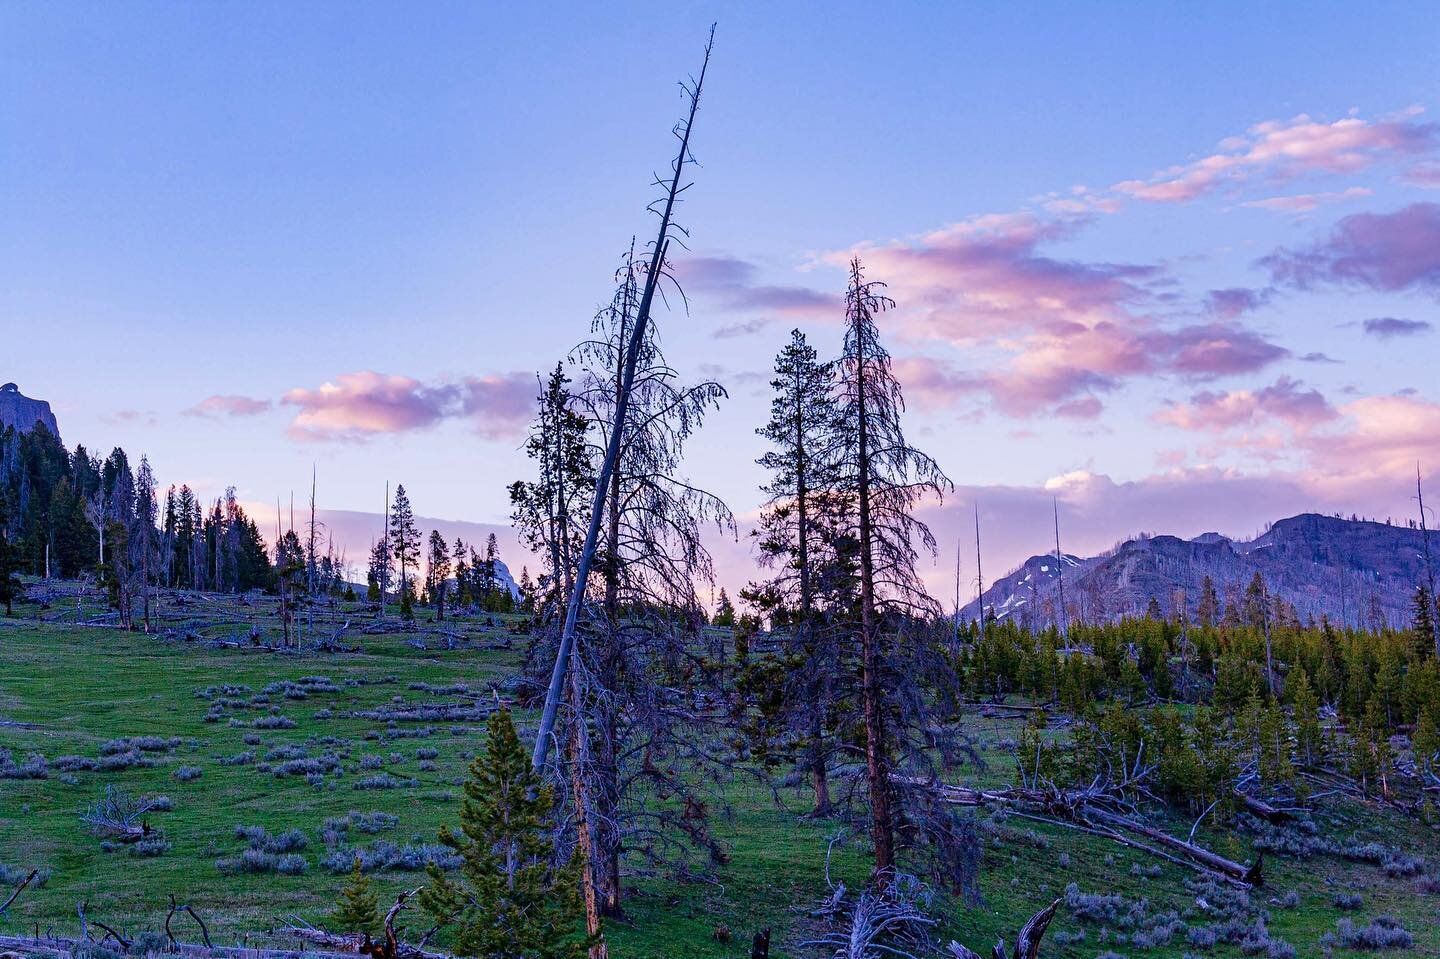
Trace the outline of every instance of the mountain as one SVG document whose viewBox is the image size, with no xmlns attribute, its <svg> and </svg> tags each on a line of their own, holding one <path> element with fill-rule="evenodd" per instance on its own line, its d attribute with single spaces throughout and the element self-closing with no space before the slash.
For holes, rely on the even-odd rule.
<svg viewBox="0 0 1440 959">
<path fill-rule="evenodd" d="M 43 423 L 54 436 L 59 437 L 58 424 L 48 402 L 27 397 L 20 393 L 15 383 L 7 383 L 0 387 L 0 428 L 13 427 L 19 432 L 27 432 L 38 423 Z"/>
<path fill-rule="evenodd" d="M 1066 554 L 1061 565 L 1053 554 L 1032 557 L 1014 571 L 993 583 L 983 594 L 983 605 L 1000 619 L 1015 618 L 1026 625 L 1043 626 L 1053 622 L 1061 589 L 1068 618 L 1092 622 L 1142 614 L 1153 597 L 1167 617 L 1182 605 L 1193 616 L 1204 578 L 1210 576 L 1225 608 L 1238 602 L 1257 570 L 1271 592 L 1294 606 L 1302 622 L 1326 614 L 1334 622 L 1360 626 L 1405 626 L 1410 620 L 1413 591 L 1426 578 L 1424 543 L 1418 528 L 1308 513 L 1277 521 L 1252 541 L 1237 540 L 1212 532 L 1187 540 L 1168 535 L 1138 536 L 1100 555 L 1084 559 Z M 974 600 L 961 609 L 962 618 L 974 619 L 979 608 Z M 1432 533 L 1430 547 L 1440 565 L 1440 534 Z"/>
</svg>

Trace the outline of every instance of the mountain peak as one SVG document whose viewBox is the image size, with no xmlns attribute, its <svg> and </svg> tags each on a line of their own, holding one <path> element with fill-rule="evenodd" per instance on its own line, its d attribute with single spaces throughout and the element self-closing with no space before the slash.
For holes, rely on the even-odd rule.
<svg viewBox="0 0 1440 959">
<path fill-rule="evenodd" d="M 0 428 L 13 427 L 19 432 L 29 432 L 37 423 L 44 424 L 48 431 L 58 438 L 59 434 L 57 422 L 48 402 L 23 396 L 15 382 L 9 382 L 0 387 Z"/>
</svg>

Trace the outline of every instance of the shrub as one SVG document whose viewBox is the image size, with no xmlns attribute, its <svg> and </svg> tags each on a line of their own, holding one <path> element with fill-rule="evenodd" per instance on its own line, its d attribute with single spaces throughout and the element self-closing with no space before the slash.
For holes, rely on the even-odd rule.
<svg viewBox="0 0 1440 959">
<path fill-rule="evenodd" d="M 246 841 L 250 849 L 272 854 L 289 853 L 306 848 L 309 840 L 300 829 L 292 829 L 277 835 L 272 835 L 263 827 L 256 825 L 236 825 L 235 830 L 235 837 Z"/>
<path fill-rule="evenodd" d="M 0 862 L 0 885 L 15 886 L 25 880 L 31 874 L 31 867 L 13 866 Z M 50 877 L 50 870 L 43 868 L 38 868 L 36 877 L 31 884 L 30 889 L 37 889 L 42 888 L 47 884 Z"/>
<path fill-rule="evenodd" d="M 48 764 L 46 759 L 42 754 L 35 752 L 30 753 L 19 763 L 15 762 L 10 751 L 6 749 L 0 749 L 0 779 L 48 779 Z"/>
<path fill-rule="evenodd" d="M 359 790 L 376 790 L 402 788 L 415 788 L 419 786 L 419 782 L 414 779 L 404 779 L 388 773 L 363 778 L 352 783 L 352 789 Z"/>
<path fill-rule="evenodd" d="M 1392 916 L 1376 916 L 1367 926 L 1357 927 L 1348 917 L 1338 920 L 1333 938 L 1344 948 L 1354 950 L 1410 949 L 1414 944 L 1412 935 Z M 1333 936 L 1327 932 L 1327 937 Z"/>
<path fill-rule="evenodd" d="M 130 846 L 130 855 L 142 858 L 151 858 L 160 856 L 170 851 L 172 847 L 170 842 L 166 840 L 158 833 L 153 833 Z"/>
<path fill-rule="evenodd" d="M 1350 892 L 1340 892 L 1335 895 L 1333 899 L 1333 906 L 1337 909 L 1350 911 L 1351 910 L 1357 910 L 1363 907 L 1363 897 L 1360 893 Z"/>
<path fill-rule="evenodd" d="M 231 766 L 249 765 L 255 762 L 256 754 L 252 749 L 226 757 L 221 757 L 216 760 L 220 765 Z"/>
<path fill-rule="evenodd" d="M 174 737 L 167 739 L 156 736 L 141 736 L 115 739 L 102 743 L 100 750 L 102 755 L 110 755 L 123 753 L 135 750 L 143 752 L 167 752 L 175 750 L 183 743 L 179 737 Z"/>
<path fill-rule="evenodd" d="M 284 762 L 274 768 L 273 772 L 278 777 L 289 776 L 306 776 L 331 772 L 339 768 L 339 762 L 331 756 L 326 757 L 293 759 Z"/>
<path fill-rule="evenodd" d="M 412 844 L 398 845 L 381 839 L 367 847 L 337 848 L 322 861 L 323 867 L 336 874 L 343 874 L 351 871 L 358 859 L 363 873 L 386 872 L 416 872 L 425 870 L 432 865 L 445 872 L 460 867 L 460 856 L 445 846 L 437 844 Z"/>
<path fill-rule="evenodd" d="M 282 715 L 261 716 L 253 722 L 253 727 L 259 729 L 292 729 L 296 727 L 296 723 L 292 720 Z"/>
<path fill-rule="evenodd" d="M 177 780 L 181 782 L 191 782 L 199 779 L 203 775 L 203 771 L 200 767 L 192 766 L 180 766 L 175 769 L 172 775 Z"/>
<path fill-rule="evenodd" d="M 351 810 L 343 817 L 326 818 L 322 826 L 323 832 L 344 835 L 350 830 L 366 834 L 374 834 L 394 828 L 399 824 L 399 817 L 377 810 L 366 812 Z"/>
<path fill-rule="evenodd" d="M 304 857 L 297 854 L 281 855 L 277 860 L 275 869 L 277 873 L 285 875 L 298 875 L 304 873 L 308 865 Z"/>
</svg>

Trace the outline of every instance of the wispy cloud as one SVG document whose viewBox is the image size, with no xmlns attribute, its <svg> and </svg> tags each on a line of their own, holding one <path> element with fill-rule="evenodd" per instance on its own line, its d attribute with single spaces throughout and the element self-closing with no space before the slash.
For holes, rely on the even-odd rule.
<svg viewBox="0 0 1440 959">
<path fill-rule="evenodd" d="M 1341 191 L 1279 196 L 1243 202 L 1239 206 L 1289 213 L 1299 213 L 1310 212 L 1323 205 L 1358 199 L 1372 196 L 1374 191 L 1369 188 L 1355 186 Z"/>
<path fill-rule="evenodd" d="M 763 311 L 797 319 L 837 319 L 843 309 L 843 298 L 836 293 L 819 291 L 804 286 L 757 283 L 758 267 L 735 256 L 687 257 L 676 265 L 677 278 L 687 293 L 712 298 L 721 309 L 739 311 Z"/>
<path fill-rule="evenodd" d="M 273 405 L 269 400 L 252 398 L 240 395 L 218 395 L 213 395 L 182 411 L 185 416 L 213 418 L 220 417 L 246 417 L 258 415 L 269 411 Z"/>
<path fill-rule="evenodd" d="M 1431 332 L 1434 326 L 1429 322 L 1392 317 L 1380 317 L 1363 320 L 1362 327 L 1365 334 L 1383 340 L 1399 337 L 1406 337 Z"/>
<path fill-rule="evenodd" d="M 1371 122 L 1354 116 L 1326 124 L 1303 114 L 1287 121 L 1268 121 L 1253 126 L 1243 135 L 1222 140 L 1215 152 L 1187 164 L 1171 167 L 1145 180 L 1129 180 L 1115 184 L 1114 191 L 1139 200 L 1158 203 L 1187 202 L 1222 190 L 1237 189 L 1255 180 L 1271 183 L 1286 182 L 1308 173 L 1357 173 L 1385 160 L 1427 154 L 1440 145 L 1440 125 L 1404 116 Z M 1316 205 L 1322 202 L 1318 195 L 1310 195 Z"/>
</svg>

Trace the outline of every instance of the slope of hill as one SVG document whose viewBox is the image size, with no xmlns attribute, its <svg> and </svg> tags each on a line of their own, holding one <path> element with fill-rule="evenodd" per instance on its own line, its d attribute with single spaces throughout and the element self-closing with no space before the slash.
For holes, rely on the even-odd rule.
<svg viewBox="0 0 1440 959">
<path fill-rule="evenodd" d="M 1211 577 L 1225 607 L 1237 602 L 1257 570 L 1271 592 L 1293 605 L 1302 620 L 1327 615 L 1332 621 L 1364 626 L 1403 625 L 1409 621 L 1414 588 L 1426 577 L 1423 540 L 1419 529 L 1308 513 L 1278 521 L 1254 540 L 1240 541 L 1210 532 L 1189 540 L 1167 535 L 1139 536 L 1106 553 L 1085 559 L 1066 555 L 1062 579 L 1054 554 L 1033 557 L 985 590 L 982 603 L 1000 619 L 1015 618 L 1025 624 L 1042 626 L 1054 621 L 1062 588 L 1068 618 L 1100 622 L 1143 612 L 1153 597 L 1167 616 L 1183 608 L 1193 616 L 1205 576 Z M 974 619 L 979 607 L 974 600 L 961 609 L 962 618 Z M 1431 548 L 1440 564 L 1440 535 L 1432 533 Z"/>
</svg>

